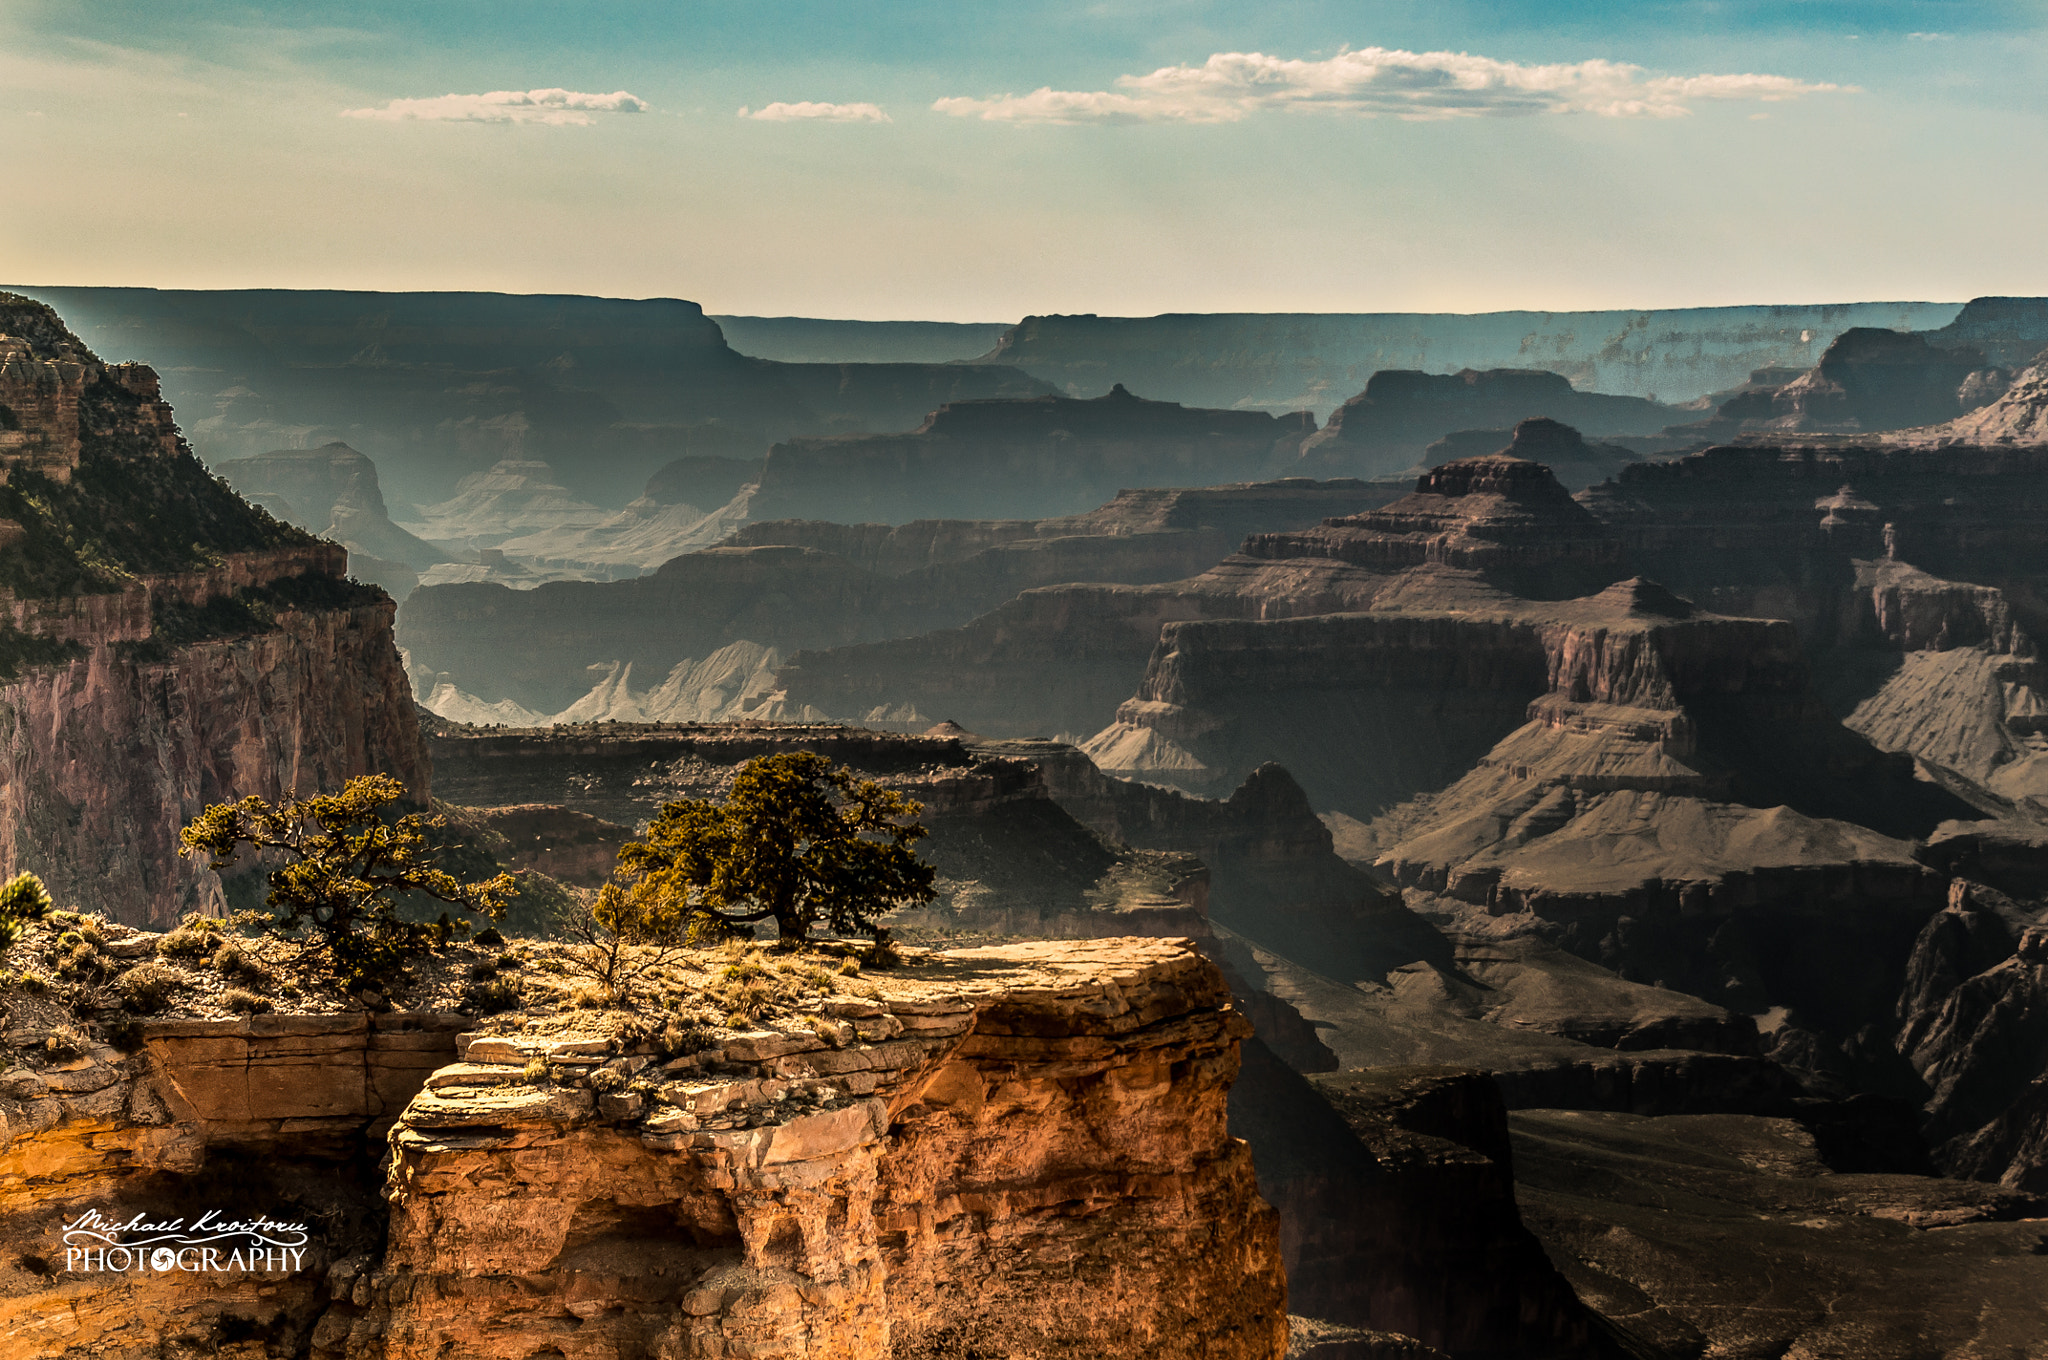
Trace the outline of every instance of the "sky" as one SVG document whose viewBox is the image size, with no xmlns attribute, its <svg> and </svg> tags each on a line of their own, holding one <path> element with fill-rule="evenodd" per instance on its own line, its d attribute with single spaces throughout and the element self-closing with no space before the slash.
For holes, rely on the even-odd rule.
<svg viewBox="0 0 2048 1360">
<path fill-rule="evenodd" d="M 1002 322 L 1048 313 L 1572 310 L 2048 294 L 2048 0 L 1595 0 L 1567 5 L 1520 0 L 1130 0 L 744 0 L 738 3 L 554 0 L 91 0 L 0 0 L 0 280 L 26 285 L 448 289 L 687 297 L 715 313 Z"/>
</svg>

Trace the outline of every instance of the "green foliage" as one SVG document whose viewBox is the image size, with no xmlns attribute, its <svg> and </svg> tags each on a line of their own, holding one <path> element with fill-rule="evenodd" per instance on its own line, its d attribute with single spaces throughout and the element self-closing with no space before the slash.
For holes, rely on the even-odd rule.
<svg viewBox="0 0 2048 1360">
<path fill-rule="evenodd" d="M 36 667 L 66 665 L 86 656 L 86 648 L 76 641 L 51 638 L 23 632 L 8 625 L 0 625 L 0 681 L 10 681 L 19 677 L 25 670 Z"/>
<path fill-rule="evenodd" d="M 428 834 L 442 824 L 439 816 L 417 813 L 388 817 L 405 792 L 397 779 L 377 774 L 350 779 L 341 792 L 283 801 L 274 807 L 259 797 L 209 807 L 181 832 L 181 855 L 207 853 L 215 870 L 234 863 L 244 844 L 286 860 L 270 874 L 269 929 L 286 936 L 305 932 L 328 954 L 334 973 L 347 987 L 386 987 L 401 976 L 410 954 L 444 945 L 468 931 L 468 922 L 443 913 L 433 922 L 410 921 L 399 913 L 398 895 L 415 894 L 495 920 L 501 916 L 515 880 L 504 872 L 482 882 L 463 882 L 437 865 Z"/>
<path fill-rule="evenodd" d="M 0 954 L 4 954 L 19 938 L 28 922 L 41 920 L 52 911 L 53 903 L 42 881 L 35 874 L 23 872 L 0 886 Z"/>
<path fill-rule="evenodd" d="M 139 434 L 139 399 L 111 379 L 92 383 L 80 402 L 81 456 L 71 480 L 61 483 L 33 470 L 17 470 L 0 489 L 0 515 L 22 525 L 23 537 L 0 552 L 0 585 L 26 597 L 117 590 L 133 575 L 193 571 L 215 564 L 221 555 L 310 543 L 313 536 L 283 523 L 243 500 L 184 447 L 167 455 L 152 436 Z"/>
<path fill-rule="evenodd" d="M 224 923 L 193 913 L 186 916 L 179 926 L 164 935 L 157 943 L 157 953 L 166 958 L 193 958 L 211 952 L 221 941 L 219 930 L 224 928 Z"/>
<path fill-rule="evenodd" d="M 887 934 L 876 918 L 897 906 L 932 900 L 934 872 L 910 847 L 927 832 L 917 821 L 921 805 L 813 752 L 770 755 L 750 761 L 736 777 L 725 803 L 691 799 L 665 804 L 651 822 L 645 840 L 627 843 L 620 851 L 618 881 L 601 894 L 597 913 L 627 929 L 667 933 L 683 927 L 701 938 L 757 921 L 773 920 L 783 941 L 799 943 L 816 924 L 841 933 L 860 930 L 880 941 Z"/>
</svg>

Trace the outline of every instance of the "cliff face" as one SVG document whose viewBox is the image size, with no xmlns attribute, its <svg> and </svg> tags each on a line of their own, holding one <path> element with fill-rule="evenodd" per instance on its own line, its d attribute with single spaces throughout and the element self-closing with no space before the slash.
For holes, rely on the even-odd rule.
<svg viewBox="0 0 2048 1360">
<path fill-rule="evenodd" d="M 632 499 L 652 473 L 682 455 L 757 459 L 770 442 L 794 435 L 911 428 L 944 401 L 1041 394 L 1050 388 L 1012 368 L 951 364 L 783 364 L 735 352 L 697 304 L 673 299 L 622 300 L 574 296 L 259 290 L 36 289 L 36 296 L 63 309 L 88 339 L 145 357 L 171 376 L 170 397 L 186 415 L 189 435 L 209 462 L 346 439 L 377 460 L 387 490 L 399 501 L 427 504 L 445 500 L 461 477 L 505 460 L 536 459 L 554 463 L 577 498 L 614 507 Z"/>
<path fill-rule="evenodd" d="M 0 490 L 11 528 L 0 540 L 7 659 L 0 677 L 0 871 L 34 870 L 65 900 L 130 921 L 166 923 L 187 909 L 220 904 L 218 880 L 175 854 L 178 829 L 208 803 L 255 793 L 270 798 L 334 787 L 356 773 L 391 772 L 424 799 L 429 771 L 390 629 L 393 607 L 384 593 L 345 580 L 346 551 L 274 521 L 207 475 L 183 444 L 146 368 L 102 366 L 42 307 L 0 297 L 0 329 L 29 385 L 74 393 L 58 405 L 74 414 L 51 424 L 32 402 L 9 403 L 14 433 L 26 436 Z"/>
<path fill-rule="evenodd" d="M 1944 349 L 1919 336 L 1872 328 L 1853 328 L 1837 338 L 1812 370 L 1777 391 L 1772 398 L 1773 424 L 1799 430 L 1884 430 L 1928 424 L 1955 416 L 1968 400 L 1964 393 L 1966 380 L 1989 366 L 1981 350 Z"/>
<path fill-rule="evenodd" d="M 9 1264 L 0 1275 L 0 1335 L 23 1356 L 157 1357 L 161 1338 L 320 1360 L 399 1360 L 452 1354 L 525 1360 L 550 1343 L 568 1355 L 874 1357 L 985 1352 L 1278 1360 L 1286 1346 L 1285 1291 L 1273 1212 L 1259 1199 L 1247 1150 L 1225 1133 L 1226 1097 L 1244 1032 L 1216 970 L 1181 942 L 1123 941 L 962 951 L 911 964 L 872 998 L 827 1001 L 813 1023 L 742 1032 L 675 1058 L 629 1036 L 515 1033 L 457 1041 L 436 1017 L 269 1016 L 246 1021 L 149 1021 L 138 1057 L 100 1048 L 60 1071 L 9 1070 L 0 1161 Z M 89 1272 L 66 1264 L 59 1227 L 83 1214 L 168 1216 L 205 1207 L 241 1218 L 260 1210 L 313 1225 L 303 1257 L 284 1272 Z M 633 1094 L 594 1093 L 599 1070 L 644 1077 Z M 389 1127 L 389 1171 L 362 1154 Z"/>
<path fill-rule="evenodd" d="M 1087 402 L 1058 397 L 955 403 L 938 408 L 916 431 L 901 435 L 785 442 L 770 449 L 750 511 L 758 519 L 799 518 L 901 522 L 923 518 L 1036 517 L 1077 514 L 1130 486 L 1201 486 L 1269 476 L 1285 468 L 1314 421 L 1241 410 L 1208 410 L 1137 398 L 1118 385 L 1107 395 Z"/>
<path fill-rule="evenodd" d="M 1767 366 L 1809 367 L 1844 328 L 1875 325 L 1903 330 L 1942 325 L 1958 317 L 1955 303 L 1874 303 L 1563 313 L 1174 315 L 1140 318 L 1081 316 L 1029 316 L 1009 331 L 983 361 L 1014 364 L 1076 396 L 1099 394 L 1113 380 L 1189 405 L 1328 411 L 1382 370 L 1540 368 L 1562 375 L 1584 390 L 1680 402 L 1736 385 L 1752 370 Z"/>
<path fill-rule="evenodd" d="M 1374 374 L 1363 390 L 1332 413 L 1327 426 L 1302 445 L 1303 465 L 1363 476 L 1394 476 L 1410 471 L 1429 445 L 1453 431 L 1509 427 L 1530 418 L 1546 418 L 1594 435 L 1651 434 L 1669 423 L 1676 410 L 1644 399 L 1577 391 L 1567 379 L 1547 371 L 1516 369 L 1470 370 L 1439 376 L 1416 371 L 1387 371 Z"/>
<path fill-rule="evenodd" d="M 592 662 L 632 667 L 638 717 L 678 720 L 755 714 L 751 685 L 724 685 L 718 705 L 669 706 L 648 693 L 684 674 L 677 691 L 705 692 L 687 673 L 720 650 L 744 643 L 770 669 L 798 649 L 833 647 L 951 627 L 1028 589 L 1060 581 L 1163 581 L 1192 576 L 1231 551 L 1247 529 L 1301 525 L 1384 501 L 1389 489 L 1359 482 L 1293 480 L 1183 491 L 1128 492 L 1084 515 L 1034 521 L 926 520 L 898 526 L 779 520 L 750 525 L 716 548 L 675 557 L 650 576 L 619 582 L 550 583 L 526 592 L 486 583 L 428 587 L 406 601 L 399 634 L 430 692 L 442 683 L 488 703 L 511 699 L 537 721 L 593 693 Z M 854 718 L 918 703 L 908 694 L 824 712 Z M 628 717 L 623 699 L 577 710 L 577 718 Z M 800 718 L 806 698 L 774 714 Z"/>
<path fill-rule="evenodd" d="M 390 518 L 373 461 L 348 445 L 338 441 L 310 450 L 276 450 L 251 458 L 220 463 L 218 473 L 247 498 L 283 520 L 348 547 L 351 575 L 382 587 L 401 602 L 417 583 L 418 573 L 450 558 L 451 554 L 398 527 Z"/>
</svg>

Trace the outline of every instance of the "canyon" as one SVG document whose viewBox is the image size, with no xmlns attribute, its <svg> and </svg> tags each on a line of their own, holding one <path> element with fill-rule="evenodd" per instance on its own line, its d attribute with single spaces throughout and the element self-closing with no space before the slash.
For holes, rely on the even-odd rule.
<svg viewBox="0 0 2048 1360">
<path fill-rule="evenodd" d="M 4 590 L 6 673 L 0 685 L 7 773 L 0 794 L 0 872 L 34 871 L 68 901 L 134 923 L 169 924 L 185 911 L 221 905 L 218 879 L 176 854 L 178 830 L 209 802 L 250 793 L 276 798 L 298 787 L 331 787 L 358 773 L 390 773 L 423 797 L 430 777 L 406 677 L 390 637 L 394 606 L 384 592 L 347 579 L 345 550 L 273 520 L 211 477 L 183 441 L 147 367 L 103 364 L 41 304 L 0 295 L 0 404 L 21 441 L 0 449 L 0 590 Z"/>
<path fill-rule="evenodd" d="M 508 445 L 393 517 L 375 461 L 345 442 L 221 462 L 232 483 L 343 543 L 290 527 L 205 474 L 146 368 L 104 364 L 44 306 L 0 298 L 0 586 L 8 590 L 6 853 L 86 916 L 35 924 L 10 956 L 0 1093 L 0 1190 L 13 1209 L 0 1265 L 0 1329 L 44 1354 L 349 1356 L 1035 1355 L 1590 1357 L 1851 1352 L 1886 1359 L 2030 1344 L 2048 1171 L 2048 890 L 2039 660 L 2048 564 L 2031 526 L 2048 495 L 2029 299 L 1979 299 L 1939 332 L 1840 332 L 1693 411 L 1575 390 L 1560 373 L 1382 374 L 1334 421 L 1019 389 L 934 400 L 923 428 L 827 434 L 839 416 L 639 464 L 628 510 Z M 582 955 L 539 938 L 462 945 L 367 1004 L 264 954 L 276 1010 L 229 1014 L 226 970 L 149 932 L 243 894 L 175 854 L 177 827 L 209 800 L 323 787 L 378 769 L 461 820 L 485 860 L 586 889 L 663 803 L 722 795 L 749 758 L 816 750 L 919 801 L 939 895 L 892 920 L 903 967 L 784 962 L 744 942 L 686 953 L 629 1009 L 575 1000 Z M 77 1213 L 191 1204 L 234 1187 L 327 1224 L 314 1267 L 270 1288 L 55 1275 L 41 1245 Z M 402 314 L 338 366 L 463 377 L 501 358 L 496 330 L 472 354 Z M 109 973 L 167 968 L 176 1002 L 143 1015 L 63 974 L 68 925 Z M 581 336 L 551 383 L 605 356 L 610 313 L 563 304 L 522 353 Z M 621 311 L 709 365 L 733 363 L 684 303 Z M 1622 422 L 1585 429 L 1523 405 L 1546 392 Z M 1438 394 L 1506 429 L 1409 420 Z M 1295 477 L 1329 449 L 1322 472 L 1430 465 L 1414 478 Z M 1739 440 L 1693 449 L 1681 417 L 1701 411 Z M 549 570 L 637 570 L 685 544 L 634 580 L 543 580 Z M 893 420 L 943 381 L 902 373 Z"/>
</svg>

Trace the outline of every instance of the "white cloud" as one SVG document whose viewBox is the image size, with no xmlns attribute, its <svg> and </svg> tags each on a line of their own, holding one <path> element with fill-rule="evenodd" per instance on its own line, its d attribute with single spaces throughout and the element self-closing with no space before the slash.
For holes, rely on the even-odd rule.
<svg viewBox="0 0 2048 1360">
<path fill-rule="evenodd" d="M 1653 76 L 1637 65 L 1597 60 L 1566 64 L 1526 65 L 1462 53 L 1369 48 L 1343 51 L 1326 60 L 1288 60 L 1255 53 L 1218 53 L 1199 66 L 1167 66 L 1146 75 L 1121 75 L 1109 91 L 1061 91 L 1046 87 L 1022 96 L 941 98 L 932 109 L 951 116 L 1026 123 L 1230 122 L 1272 108 L 1297 108 L 1417 120 L 1547 113 L 1585 113 L 1609 117 L 1680 117 L 1700 100 L 1782 101 L 1817 93 L 1850 92 L 1856 88 L 1760 74 Z"/>
<path fill-rule="evenodd" d="M 1911 32 L 1906 35 L 1909 40 L 1928 42 L 1951 41 L 1954 35 L 1944 32 Z"/>
<path fill-rule="evenodd" d="M 382 107 L 343 110 L 344 117 L 388 121 L 441 121 L 487 123 L 534 123 L 552 125 L 589 125 L 597 113 L 637 113 L 647 110 L 646 102 L 623 90 L 607 94 L 583 93 L 556 88 L 392 100 Z"/>
<path fill-rule="evenodd" d="M 806 101 L 792 103 L 777 101 L 751 111 L 744 106 L 738 110 L 738 117 L 762 121 L 813 121 L 886 123 L 893 121 L 881 108 L 872 103 L 848 103 L 844 104 Z"/>
</svg>

